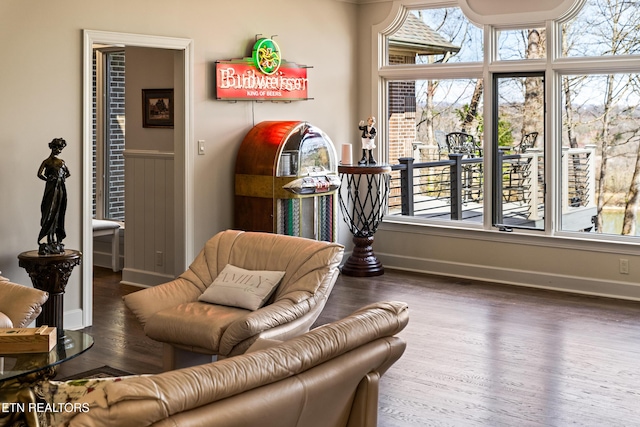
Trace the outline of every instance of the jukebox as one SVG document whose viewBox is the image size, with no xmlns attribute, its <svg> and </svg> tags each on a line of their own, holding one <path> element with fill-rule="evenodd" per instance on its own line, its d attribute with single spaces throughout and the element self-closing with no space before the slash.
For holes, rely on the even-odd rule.
<svg viewBox="0 0 640 427">
<path fill-rule="evenodd" d="M 337 240 L 337 191 L 340 185 L 340 179 L 337 173 L 337 157 L 332 141 L 322 130 L 306 122 L 292 121 L 266 121 L 258 124 L 249 131 L 240 146 L 236 161 L 235 176 L 235 201 L 234 212 L 235 228 L 250 231 L 262 231 L 303 237 L 332 242 Z"/>
</svg>

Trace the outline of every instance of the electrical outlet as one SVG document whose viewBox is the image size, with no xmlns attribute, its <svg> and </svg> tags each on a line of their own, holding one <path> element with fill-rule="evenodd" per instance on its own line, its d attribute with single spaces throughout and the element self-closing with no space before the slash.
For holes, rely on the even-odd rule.
<svg viewBox="0 0 640 427">
<path fill-rule="evenodd" d="M 619 270 L 620 274 L 629 274 L 629 266 L 628 259 L 619 259 Z"/>
<path fill-rule="evenodd" d="M 157 251 L 156 254 L 156 266 L 163 266 L 164 262 L 164 255 L 162 251 Z"/>
</svg>

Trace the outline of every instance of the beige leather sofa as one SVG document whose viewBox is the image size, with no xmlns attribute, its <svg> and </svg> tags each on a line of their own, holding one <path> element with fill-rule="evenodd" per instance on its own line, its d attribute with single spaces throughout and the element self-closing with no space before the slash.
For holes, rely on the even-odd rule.
<svg viewBox="0 0 640 427">
<path fill-rule="evenodd" d="M 259 340 L 244 354 L 207 364 L 149 376 L 124 377 L 121 381 L 106 380 L 83 396 L 73 401 L 64 398 L 67 394 L 58 387 L 65 403 L 77 405 L 79 411 L 60 413 L 69 423 L 58 421 L 58 425 L 140 427 L 144 426 L 287 427 L 336 427 L 377 426 L 379 379 L 404 352 L 405 342 L 396 335 L 408 324 L 408 308 L 404 302 L 380 302 L 368 306 L 343 319 L 320 327 L 284 342 Z M 49 394 L 48 401 L 56 402 Z"/>
<path fill-rule="evenodd" d="M 267 233 L 227 230 L 217 234 L 209 240 L 186 272 L 173 281 L 132 293 L 124 297 L 125 304 L 130 308 L 144 327 L 145 334 L 155 340 L 165 343 L 165 371 L 194 364 L 180 350 L 208 355 L 208 361 L 212 360 L 212 354 L 222 358 L 244 353 L 254 341 L 260 338 L 284 340 L 308 331 L 321 312 L 337 279 L 344 250 L 343 245 L 296 237 Z M 228 264 L 248 270 L 285 271 L 284 276 L 273 294 L 264 306 L 253 311 L 233 306 L 212 304 L 198 300 Z M 201 358 L 197 363 L 205 363 Z"/>
<path fill-rule="evenodd" d="M 41 313 L 43 304 L 48 300 L 49 294 L 40 290 L 10 282 L 7 278 L 0 276 L 0 328 L 18 328 L 27 327 Z"/>
</svg>

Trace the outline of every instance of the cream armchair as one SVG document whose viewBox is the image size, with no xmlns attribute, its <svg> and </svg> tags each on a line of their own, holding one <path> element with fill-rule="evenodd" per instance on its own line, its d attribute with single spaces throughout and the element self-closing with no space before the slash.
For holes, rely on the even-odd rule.
<svg viewBox="0 0 640 427">
<path fill-rule="evenodd" d="M 13 283 L 0 275 L 0 328 L 18 328 L 27 327 L 42 312 L 42 306 L 48 299 L 49 295 L 47 292 Z"/>
<path fill-rule="evenodd" d="M 344 250 L 342 245 L 289 236 L 267 233 L 228 230 L 219 233 L 210 239 L 186 272 L 173 281 L 124 296 L 125 304 L 131 309 L 143 326 L 146 335 L 155 340 L 165 343 L 164 368 L 168 370 L 211 360 L 211 356 L 223 358 L 244 353 L 259 338 L 285 340 L 308 331 L 321 312 L 336 281 Z M 204 302 L 198 300 L 228 264 L 248 270 L 284 271 L 284 276 L 273 294 L 263 307 L 253 310 Z M 207 355 L 208 359 L 194 358 L 194 353 Z"/>
</svg>

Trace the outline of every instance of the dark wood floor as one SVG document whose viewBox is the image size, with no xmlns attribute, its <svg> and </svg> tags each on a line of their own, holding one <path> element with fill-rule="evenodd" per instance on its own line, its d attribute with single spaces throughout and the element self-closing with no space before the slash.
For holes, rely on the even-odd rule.
<svg viewBox="0 0 640 427">
<path fill-rule="evenodd" d="M 324 311 L 317 323 L 322 324 L 338 319 L 371 302 L 386 300 L 407 301 L 410 308 L 410 323 L 401 334 L 408 344 L 405 354 L 384 376 L 381 383 L 379 425 L 384 427 L 429 426 L 640 426 L 640 303 L 575 295 L 394 271 L 387 271 L 383 276 L 372 278 L 340 277 Z M 161 346 L 145 337 L 138 323 L 122 304 L 121 296 L 137 289 L 119 284 L 119 276 L 101 268 L 96 268 L 94 286 L 94 326 L 86 329 L 97 341 L 93 349 L 62 366 L 59 377 L 106 365 L 136 373 L 156 373 L 161 371 Z"/>
</svg>

